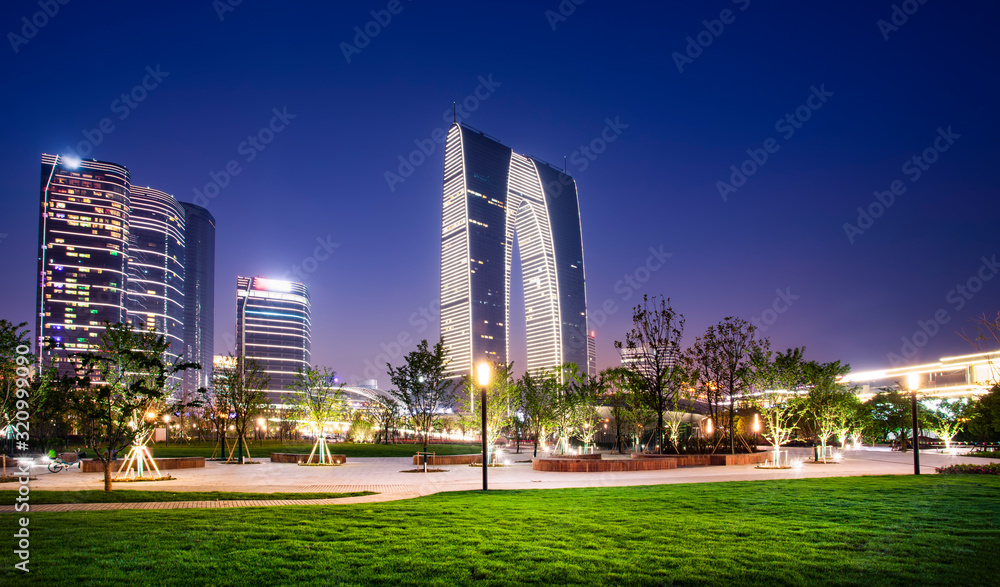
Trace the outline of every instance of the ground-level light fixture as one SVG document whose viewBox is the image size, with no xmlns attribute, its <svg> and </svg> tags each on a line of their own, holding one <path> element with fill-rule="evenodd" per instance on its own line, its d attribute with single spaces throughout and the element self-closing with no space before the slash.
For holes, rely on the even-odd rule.
<svg viewBox="0 0 1000 587">
<path fill-rule="evenodd" d="M 476 371 L 477 381 L 480 387 L 481 407 L 482 416 L 481 421 L 482 455 L 483 483 L 483 491 L 488 490 L 488 462 L 487 439 L 487 404 L 486 389 L 490 382 L 492 373 L 489 362 L 484 361 L 477 366 Z"/>
</svg>

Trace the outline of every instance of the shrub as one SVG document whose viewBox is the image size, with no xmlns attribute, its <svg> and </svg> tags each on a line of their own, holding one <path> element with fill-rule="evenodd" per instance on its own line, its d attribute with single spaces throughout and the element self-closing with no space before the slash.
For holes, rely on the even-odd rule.
<svg viewBox="0 0 1000 587">
<path fill-rule="evenodd" d="M 937 473 L 942 474 L 977 474 L 1000 475 L 1000 463 L 989 463 L 987 464 L 959 464 L 943 467 L 936 468 Z"/>
</svg>

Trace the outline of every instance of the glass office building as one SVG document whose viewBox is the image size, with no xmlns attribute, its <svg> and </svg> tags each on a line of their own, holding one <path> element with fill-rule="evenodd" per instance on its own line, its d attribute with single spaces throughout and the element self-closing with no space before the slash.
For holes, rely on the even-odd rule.
<svg viewBox="0 0 1000 587">
<path fill-rule="evenodd" d="M 191 369 L 182 374 L 182 389 L 189 394 L 200 388 L 210 388 L 214 351 L 214 297 L 215 217 L 204 208 L 193 204 L 181 202 L 185 213 L 184 288 L 184 355 L 186 360 L 197 362 L 203 367 L 199 370 Z"/>
<path fill-rule="evenodd" d="M 474 364 L 482 360 L 507 361 L 509 345 L 510 293 L 512 254 L 516 238 L 518 245 L 523 277 L 527 347 L 527 370 L 534 371 L 572 362 L 585 372 L 590 367 L 582 238 L 576 184 L 574 178 L 540 160 L 518 154 L 491 137 L 457 122 L 448 131 L 445 153 L 441 254 L 441 335 L 449 360 L 449 372 L 453 377 L 471 373 Z"/>
<path fill-rule="evenodd" d="M 129 238 L 127 270 L 127 315 L 136 330 L 153 330 L 163 335 L 170 346 L 169 350 L 170 360 L 175 360 L 184 354 L 184 288 L 185 216 L 183 209 L 173 196 L 155 189 L 132 185 L 129 190 L 130 198 Z"/>
<path fill-rule="evenodd" d="M 72 371 L 72 355 L 95 348 L 104 322 L 118 323 L 126 320 L 127 255 L 129 234 L 130 174 L 124 166 L 102 161 L 70 159 L 62 156 L 43 154 L 41 160 L 41 210 L 39 231 L 36 339 L 40 366 L 56 365 L 62 373 Z M 62 347 L 52 352 L 44 352 L 44 343 L 49 338 Z"/>
<path fill-rule="evenodd" d="M 259 277 L 241 277 L 237 278 L 237 355 L 256 360 L 270 377 L 270 382 L 267 387 L 270 403 L 287 407 L 290 391 L 286 388 L 293 384 L 298 371 L 310 365 L 310 344 L 311 330 L 309 293 L 304 284 Z"/>
</svg>

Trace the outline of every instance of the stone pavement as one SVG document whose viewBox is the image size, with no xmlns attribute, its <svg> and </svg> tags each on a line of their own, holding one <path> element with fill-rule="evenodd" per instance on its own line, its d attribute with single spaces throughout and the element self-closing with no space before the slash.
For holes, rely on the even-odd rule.
<svg viewBox="0 0 1000 587">
<path fill-rule="evenodd" d="M 97 510 L 255 507 L 365 503 L 405 499 L 449 491 L 477 490 L 482 488 L 482 469 L 465 465 L 439 466 L 444 472 L 424 474 L 404 471 L 415 469 L 409 458 L 356 458 L 339 467 L 300 467 L 294 464 L 270 463 L 269 458 L 244 466 L 207 462 L 205 468 L 173 470 L 169 472 L 176 480 L 120 486 L 116 491 L 134 489 L 176 492 L 191 491 L 290 492 L 346 492 L 375 491 L 377 495 L 315 500 L 234 500 L 228 501 L 31 505 L 31 512 Z M 511 466 L 489 469 L 489 488 L 506 490 L 620 486 L 845 476 L 899 474 L 913 474 L 912 453 L 891 452 L 886 447 L 844 451 L 842 462 L 835 464 L 814 464 L 807 461 L 797 468 L 780 470 L 755 469 L 752 465 L 680 468 L 671 470 L 592 473 L 535 472 L 528 461 L 531 454 L 507 454 Z M 33 490 L 74 490 L 103 488 L 103 478 L 100 473 L 83 473 L 75 468 L 54 474 L 36 466 L 31 473 L 38 478 L 28 485 Z M 988 459 L 921 452 L 922 474 L 935 474 L 934 467 L 962 462 L 985 463 Z M 792 459 L 806 460 L 811 454 L 811 449 L 789 449 Z M 0 506 L 0 512 L 12 512 L 14 506 Z M 4 484 L 0 489 L 15 489 L 17 484 Z"/>
</svg>

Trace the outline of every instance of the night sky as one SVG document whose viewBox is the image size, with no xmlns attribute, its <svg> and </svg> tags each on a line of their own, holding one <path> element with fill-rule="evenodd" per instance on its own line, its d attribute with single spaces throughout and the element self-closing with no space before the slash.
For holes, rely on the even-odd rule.
<svg viewBox="0 0 1000 587">
<path fill-rule="evenodd" d="M 642 3 L 610 2 L 305 2 L 69 2 L 45 18 L 38 2 L 3 2 L 0 104 L 5 115 L 0 147 L 2 318 L 33 322 L 41 153 L 78 154 L 128 166 L 134 184 L 151 186 L 205 206 L 217 217 L 216 354 L 232 350 L 236 275 L 283 277 L 299 265 L 312 294 L 313 363 L 330 366 L 349 379 L 365 378 L 376 363 L 382 386 L 387 354 L 396 365 L 421 337 L 436 341 L 443 146 L 432 139 L 449 124 L 454 100 L 464 121 L 525 154 L 567 167 L 579 185 L 589 303 L 600 368 L 618 363 L 613 341 L 623 337 L 640 294 L 666 294 L 687 318 L 684 344 L 727 315 L 757 319 L 777 348 L 805 345 L 809 359 L 847 361 L 857 370 L 889 366 L 893 353 L 910 364 L 973 351 L 956 333 L 978 314 L 1000 310 L 998 219 L 998 11 L 993 2 L 762 2 L 758 0 Z M 513 286 L 511 356 L 518 372 L 525 367 L 523 300 Z"/>
</svg>

